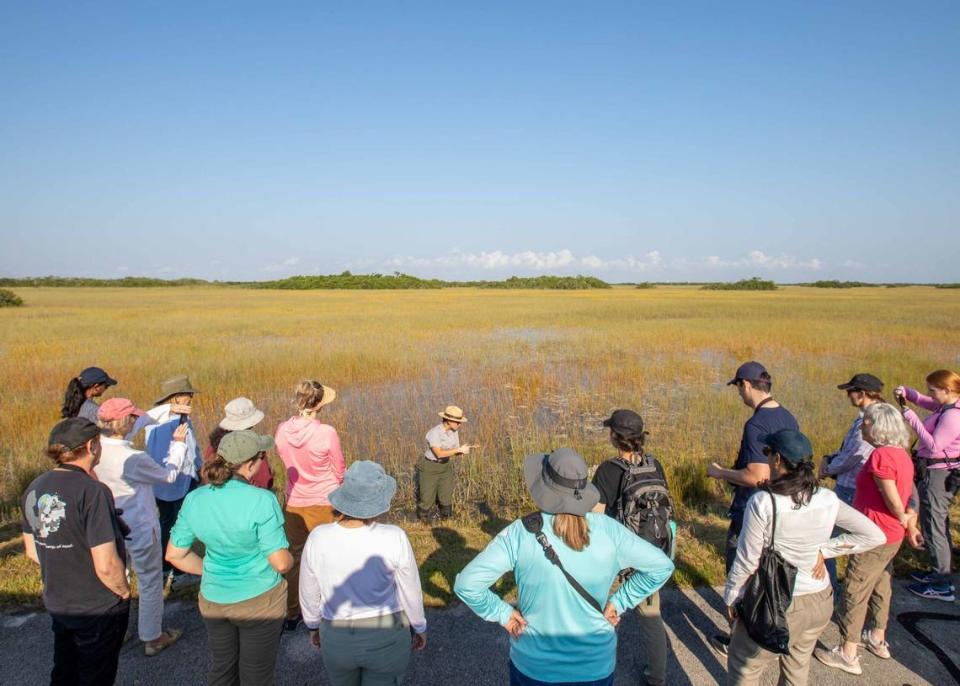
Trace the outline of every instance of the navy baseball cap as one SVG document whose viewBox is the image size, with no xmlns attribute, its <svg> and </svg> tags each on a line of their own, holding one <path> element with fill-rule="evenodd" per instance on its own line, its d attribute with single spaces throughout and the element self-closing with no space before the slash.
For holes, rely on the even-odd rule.
<svg viewBox="0 0 960 686">
<path fill-rule="evenodd" d="M 620 409 L 614 411 L 610 417 L 602 422 L 602 426 L 610 428 L 620 435 L 628 438 L 639 437 L 645 434 L 643 418 L 634 411 L 625 409 Z"/>
<path fill-rule="evenodd" d="M 812 458 L 813 452 L 812 446 L 808 438 L 801 432 L 790 429 L 783 429 L 763 436 L 759 439 L 774 452 L 778 454 L 783 458 L 794 464 L 798 464 Z"/>
<path fill-rule="evenodd" d="M 858 373 L 853 376 L 849 382 L 836 386 L 841 390 L 853 390 L 879 392 L 883 390 L 884 386 L 883 382 L 876 376 L 866 373 Z"/>
<path fill-rule="evenodd" d="M 740 381 L 759 381 L 764 379 L 764 374 L 769 379 L 769 374 L 764 366 L 758 362 L 754 361 L 750 361 L 743 364 L 737 369 L 735 377 L 726 384 L 733 385 Z"/>
<path fill-rule="evenodd" d="M 87 388 L 96 384 L 103 384 L 109 387 L 117 384 L 117 381 L 109 376 L 104 370 L 98 367 L 88 367 L 81 372 L 78 377 L 79 381 Z"/>
</svg>

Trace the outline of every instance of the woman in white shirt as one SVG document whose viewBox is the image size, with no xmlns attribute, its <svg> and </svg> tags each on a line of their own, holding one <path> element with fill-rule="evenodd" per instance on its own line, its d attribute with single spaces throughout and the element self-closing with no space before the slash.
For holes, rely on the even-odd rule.
<svg viewBox="0 0 960 686">
<path fill-rule="evenodd" d="M 736 558 L 728 576 L 724 593 L 728 619 L 734 623 L 728 659 L 728 683 L 738 686 L 758 684 L 764 667 L 779 659 L 780 683 L 795 685 L 806 684 L 811 656 L 821 633 L 828 626 L 833 610 L 833 595 L 825 567 L 825 559 L 864 552 L 884 543 L 886 539 L 880 529 L 866 517 L 841 501 L 831 490 L 819 487 L 809 440 L 801 432 L 784 429 L 763 437 L 771 475 L 768 491 L 759 491 L 748 501 Z M 737 621 L 737 606 L 749 577 L 757 570 L 763 549 L 770 541 L 773 509 L 771 499 L 776 500 L 776 523 L 775 548 L 785 560 L 798 568 L 791 603 L 786 613 L 789 636 L 789 655 L 778 655 L 762 648 L 750 638 L 742 621 Z M 849 533 L 831 537 L 835 525 Z"/>
<path fill-rule="evenodd" d="M 147 656 L 155 655 L 174 643 L 183 632 L 179 629 L 162 630 L 163 602 L 162 552 L 159 523 L 152 485 L 173 483 L 182 472 L 192 472 L 193 462 L 186 459 L 186 424 L 175 430 L 164 465 L 159 465 L 146 453 L 137 450 L 123 437 L 129 433 L 136 419 L 144 415 L 129 399 L 113 398 L 102 403 L 98 412 L 102 451 L 100 460 L 94 469 L 98 479 L 110 488 L 117 508 L 122 511 L 122 518 L 131 530 L 127 547 L 130 563 L 137 575 L 139 594 L 138 632 Z"/>
<path fill-rule="evenodd" d="M 299 595 L 303 620 L 309 629 L 312 643 L 321 649 L 328 677 L 333 686 L 351 685 L 372 686 L 397 684 L 406 673 L 411 649 L 422 650 L 426 645 L 426 623 L 419 575 L 412 547 L 404 531 L 398 527 L 378 523 L 375 518 L 387 512 L 396 489 L 396 481 L 373 461 L 358 461 L 345 471 L 343 484 L 330 494 L 329 499 L 334 510 L 335 523 L 317 526 L 309 535 L 302 556 L 299 583 Z"/>
</svg>

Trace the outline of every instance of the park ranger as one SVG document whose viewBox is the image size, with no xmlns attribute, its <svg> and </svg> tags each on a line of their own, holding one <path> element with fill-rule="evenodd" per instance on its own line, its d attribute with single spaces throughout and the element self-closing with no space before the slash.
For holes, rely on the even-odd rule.
<svg viewBox="0 0 960 686">
<path fill-rule="evenodd" d="M 450 461 L 451 457 L 458 455 L 467 455 L 476 445 L 465 445 L 461 446 L 458 433 L 459 426 L 467 420 L 460 407 L 450 405 L 442 412 L 438 413 L 442 419 L 441 423 L 433 427 L 426 435 L 426 449 L 421 458 L 418 466 L 419 480 L 418 518 L 422 521 L 429 521 L 435 504 L 439 504 L 439 513 L 441 518 L 449 518 L 452 514 L 452 499 L 454 487 L 454 469 Z"/>
</svg>

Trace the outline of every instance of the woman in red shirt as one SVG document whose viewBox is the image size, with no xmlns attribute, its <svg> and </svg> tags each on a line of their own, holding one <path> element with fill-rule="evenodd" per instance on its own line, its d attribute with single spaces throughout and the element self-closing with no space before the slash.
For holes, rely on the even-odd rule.
<svg viewBox="0 0 960 686">
<path fill-rule="evenodd" d="M 849 558 L 842 600 L 839 624 L 842 644 L 830 650 L 817 650 L 816 657 L 825 664 L 859 676 L 862 672 L 857 650 L 861 639 L 869 651 L 884 660 L 891 657 L 885 634 L 892 592 L 891 582 L 893 561 L 905 537 L 915 549 L 922 545 L 916 514 L 908 505 L 913 487 L 914 467 L 906 448 L 910 445 L 911 435 L 899 412 L 890 404 L 877 402 L 865 408 L 861 430 L 864 438 L 874 449 L 857 478 L 853 506 L 877 525 L 886 536 L 886 544 Z M 868 613 L 872 620 L 872 630 L 863 630 Z"/>
</svg>

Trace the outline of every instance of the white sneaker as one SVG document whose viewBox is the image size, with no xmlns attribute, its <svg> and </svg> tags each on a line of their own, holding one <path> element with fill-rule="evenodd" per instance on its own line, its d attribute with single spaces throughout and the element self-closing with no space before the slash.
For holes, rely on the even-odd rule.
<svg viewBox="0 0 960 686">
<path fill-rule="evenodd" d="M 858 656 L 849 661 L 841 652 L 840 646 L 837 646 L 830 650 L 819 648 L 814 653 L 816 658 L 828 667 L 836 668 L 854 675 L 862 675 L 862 670 Z"/>
<path fill-rule="evenodd" d="M 864 629 L 861 636 L 862 641 L 867 649 L 876 656 L 882 659 L 891 659 L 891 654 L 889 650 L 889 644 L 885 640 L 877 642 L 873 641 L 871 630 Z"/>
</svg>

